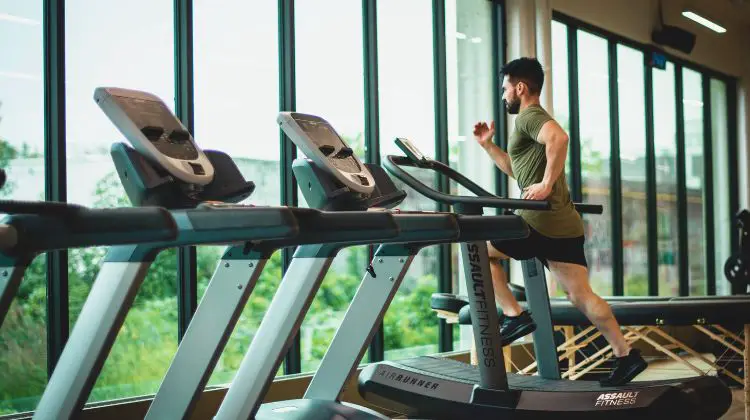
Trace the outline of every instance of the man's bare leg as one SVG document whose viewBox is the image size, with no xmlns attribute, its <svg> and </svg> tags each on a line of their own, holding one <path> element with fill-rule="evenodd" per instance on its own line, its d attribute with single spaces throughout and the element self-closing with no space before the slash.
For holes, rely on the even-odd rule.
<svg viewBox="0 0 750 420">
<path fill-rule="evenodd" d="M 509 288 L 506 274 L 501 264 L 501 260 L 507 260 L 508 257 L 496 249 L 488 241 L 488 249 L 489 259 L 495 297 L 496 301 L 503 310 L 504 315 L 514 317 L 519 315 L 524 311 Z"/>
<path fill-rule="evenodd" d="M 598 295 L 594 293 L 590 286 L 587 268 L 580 265 L 568 263 L 549 261 L 549 267 L 551 272 L 563 287 L 568 298 L 592 323 L 602 334 L 612 347 L 615 357 L 626 356 L 630 350 L 630 346 L 625 339 L 608 303 Z"/>
</svg>

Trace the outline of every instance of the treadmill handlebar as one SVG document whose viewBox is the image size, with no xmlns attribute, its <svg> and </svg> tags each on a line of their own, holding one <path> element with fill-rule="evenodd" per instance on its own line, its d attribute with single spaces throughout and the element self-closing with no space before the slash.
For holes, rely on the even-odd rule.
<svg viewBox="0 0 750 420">
<path fill-rule="evenodd" d="M 547 210 L 552 209 L 549 201 L 500 198 L 488 192 L 472 181 L 443 163 L 432 160 L 418 164 L 406 157 L 400 156 L 388 155 L 383 163 L 386 169 L 410 187 L 434 201 L 454 205 L 469 205 L 493 208 L 514 209 Z M 420 167 L 433 170 L 450 178 L 476 195 L 476 197 L 470 196 L 459 196 L 444 194 L 428 186 L 405 171 L 400 166 Z"/>
<path fill-rule="evenodd" d="M 595 214 L 599 215 L 603 214 L 603 206 L 601 205 L 582 203 L 574 203 L 575 208 L 579 213 L 586 214 Z"/>
<path fill-rule="evenodd" d="M 432 160 L 427 160 L 416 162 L 407 157 L 388 155 L 384 165 L 395 176 L 420 193 L 436 201 L 452 204 L 457 203 L 461 204 L 480 205 L 484 207 L 515 209 L 547 210 L 551 209 L 549 202 L 545 201 L 501 198 L 489 192 L 458 172 L 443 163 Z M 476 195 L 478 197 L 464 196 L 454 196 L 441 193 L 426 185 L 399 167 L 400 166 L 410 166 L 434 170 L 452 179 Z M 603 205 L 580 203 L 573 203 L 578 213 L 589 214 L 603 214 Z"/>
<path fill-rule="evenodd" d="M 150 242 L 172 241 L 177 238 L 178 232 L 177 224 L 169 211 L 160 207 L 89 209 L 81 206 L 53 202 L 51 207 L 46 203 L 23 203 L 22 212 L 8 215 L 3 223 L 14 228 L 17 233 L 17 237 L 12 247 L 5 243 L 7 252 L 37 252 L 50 250 L 81 247 L 135 244 Z M 64 209 L 64 212 L 51 212 L 50 208 Z M 0 209 L 6 209 L 5 202 L 0 202 Z M 29 210 L 36 207 L 40 211 L 33 213 Z"/>
<path fill-rule="evenodd" d="M 63 216 L 73 214 L 86 209 L 86 207 L 69 203 L 49 201 L 29 201 L 7 200 L 0 200 L 0 213 L 17 214 L 25 214 Z"/>
</svg>

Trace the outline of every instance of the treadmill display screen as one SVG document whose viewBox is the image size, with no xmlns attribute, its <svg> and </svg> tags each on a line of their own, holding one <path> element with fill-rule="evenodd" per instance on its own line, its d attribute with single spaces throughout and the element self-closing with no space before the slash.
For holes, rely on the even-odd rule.
<svg viewBox="0 0 750 420">
<path fill-rule="evenodd" d="M 171 158 L 183 160 L 196 160 L 199 156 L 197 151 L 179 123 L 175 120 L 172 113 L 162 102 L 142 99 L 118 96 L 111 96 L 142 132 L 161 153 Z"/>
<path fill-rule="evenodd" d="M 330 125 L 325 121 L 298 117 L 295 120 L 305 133 L 311 140 L 316 148 L 324 154 L 331 165 L 341 171 L 349 173 L 360 173 L 362 169 L 355 158 L 350 154 L 345 153 L 349 148 Z M 335 152 L 328 153 L 324 152 L 327 146 L 333 146 Z"/>
<path fill-rule="evenodd" d="M 297 121 L 300 126 L 319 149 L 321 146 L 330 145 L 338 148 L 345 147 L 345 145 L 335 131 L 327 123 L 320 121 L 316 121 L 308 119 L 298 119 Z"/>
</svg>

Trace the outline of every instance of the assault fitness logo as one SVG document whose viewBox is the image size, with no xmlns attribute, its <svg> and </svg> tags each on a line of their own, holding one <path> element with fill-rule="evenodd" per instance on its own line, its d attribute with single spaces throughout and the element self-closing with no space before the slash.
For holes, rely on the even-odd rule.
<svg viewBox="0 0 750 420">
<path fill-rule="evenodd" d="M 633 405 L 636 403 L 638 392 L 621 392 L 617 393 L 603 393 L 598 396 L 594 405 L 596 407 L 609 407 L 614 406 Z"/>
</svg>

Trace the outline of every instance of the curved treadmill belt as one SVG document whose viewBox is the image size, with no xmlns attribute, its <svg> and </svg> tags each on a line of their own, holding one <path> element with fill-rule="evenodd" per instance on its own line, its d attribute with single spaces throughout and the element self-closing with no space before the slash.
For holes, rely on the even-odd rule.
<svg viewBox="0 0 750 420">
<path fill-rule="evenodd" d="M 543 391 L 565 391 L 569 392 L 588 391 L 594 392 L 598 391 L 605 392 L 621 391 L 632 389 L 680 382 L 680 380 L 667 380 L 632 382 L 624 387 L 602 387 L 598 381 L 560 380 L 552 380 L 530 375 L 508 374 L 508 381 L 510 386 L 515 389 Z M 478 384 L 480 380 L 479 370 L 474 366 L 455 360 L 429 356 L 424 356 L 405 360 L 399 360 L 397 364 L 435 377 L 474 384 Z"/>
<path fill-rule="evenodd" d="M 596 381 L 577 381 L 562 379 L 547 379 L 529 375 L 508 374 L 509 392 L 483 390 L 476 387 L 480 380 L 479 370 L 474 366 L 454 360 L 427 356 L 392 362 L 382 362 L 366 366 L 359 376 L 359 391 L 365 399 L 374 404 L 415 418 L 471 418 L 526 419 L 548 418 L 563 419 L 628 419 L 633 418 L 662 420 L 669 416 L 684 419 L 716 420 L 728 410 L 732 400 L 731 392 L 718 378 L 710 376 L 653 381 L 632 382 L 621 387 L 603 387 Z"/>
</svg>

